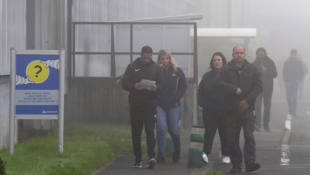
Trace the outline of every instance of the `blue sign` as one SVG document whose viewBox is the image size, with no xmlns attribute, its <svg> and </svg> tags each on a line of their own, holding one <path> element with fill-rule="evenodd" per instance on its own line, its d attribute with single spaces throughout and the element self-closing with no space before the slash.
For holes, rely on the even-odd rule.
<svg viewBox="0 0 310 175">
<path fill-rule="evenodd" d="M 15 95 L 16 115 L 58 115 L 59 108 L 58 104 L 59 82 L 59 55 L 39 55 L 31 54 L 33 55 L 16 54 L 16 78 Z"/>
</svg>

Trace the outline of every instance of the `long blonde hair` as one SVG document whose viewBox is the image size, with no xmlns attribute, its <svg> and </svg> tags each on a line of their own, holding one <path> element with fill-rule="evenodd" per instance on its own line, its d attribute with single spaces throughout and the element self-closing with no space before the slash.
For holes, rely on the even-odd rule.
<svg viewBox="0 0 310 175">
<path fill-rule="evenodd" d="M 160 58 L 165 55 L 169 57 L 169 61 L 171 66 L 172 67 L 174 72 L 178 71 L 177 70 L 177 68 L 178 66 L 176 62 L 169 51 L 165 49 L 161 49 L 158 54 L 157 63 L 157 64 L 161 64 L 160 62 Z"/>
</svg>

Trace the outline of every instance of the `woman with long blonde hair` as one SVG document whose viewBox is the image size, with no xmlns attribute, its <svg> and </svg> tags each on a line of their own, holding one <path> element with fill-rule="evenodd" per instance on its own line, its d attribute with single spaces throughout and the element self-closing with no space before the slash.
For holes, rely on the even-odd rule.
<svg viewBox="0 0 310 175">
<path fill-rule="evenodd" d="M 159 93 L 157 97 L 158 101 L 157 112 L 156 126 L 157 130 L 157 138 L 158 152 L 157 163 L 165 163 L 165 144 L 166 139 L 165 137 L 167 127 L 169 133 L 171 136 L 174 146 L 174 151 L 172 159 L 173 162 L 178 162 L 180 158 L 180 154 L 181 148 L 179 126 L 179 121 L 181 117 L 182 110 L 180 100 L 183 96 L 187 88 L 187 84 L 184 72 L 182 70 L 177 64 L 168 50 L 163 49 L 159 51 L 157 62 L 162 68 L 165 85 L 165 89 Z"/>
</svg>

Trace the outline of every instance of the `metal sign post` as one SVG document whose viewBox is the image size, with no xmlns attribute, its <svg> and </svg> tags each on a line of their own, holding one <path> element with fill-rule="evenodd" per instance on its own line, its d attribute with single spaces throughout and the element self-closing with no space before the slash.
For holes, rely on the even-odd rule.
<svg viewBox="0 0 310 175">
<path fill-rule="evenodd" d="M 59 152 L 63 152 L 64 115 L 64 79 L 65 73 L 64 69 L 65 53 L 64 49 L 58 50 L 36 50 L 16 51 L 13 47 L 11 50 L 11 71 L 10 113 L 10 131 L 9 154 L 12 155 L 14 154 L 15 121 L 19 119 L 37 119 L 42 120 L 46 119 L 53 120 L 58 120 L 59 124 L 58 127 L 59 131 L 58 140 Z"/>
</svg>

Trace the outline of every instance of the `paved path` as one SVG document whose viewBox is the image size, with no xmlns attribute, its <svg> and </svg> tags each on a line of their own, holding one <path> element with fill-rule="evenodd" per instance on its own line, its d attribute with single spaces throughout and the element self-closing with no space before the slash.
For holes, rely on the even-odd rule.
<svg viewBox="0 0 310 175">
<path fill-rule="evenodd" d="M 261 163 L 261 169 L 252 173 L 259 175 L 289 175 L 293 174 L 298 175 L 310 175 L 310 104 L 310 100 L 306 100 L 298 102 L 298 117 L 287 120 L 287 106 L 283 96 L 279 96 L 273 100 L 270 125 L 271 132 L 262 131 L 254 133 L 256 140 L 257 149 L 256 153 L 257 157 L 257 162 Z M 212 169 L 229 174 L 232 164 L 223 164 L 219 158 L 220 150 L 220 144 L 218 135 L 216 135 L 211 155 L 209 156 L 210 164 L 204 164 L 202 168 L 192 169 L 187 168 L 187 156 L 189 145 L 189 137 L 182 137 L 182 157 L 178 163 L 172 163 L 171 158 L 167 158 L 165 164 L 157 164 L 153 170 L 146 169 L 146 157 L 143 161 L 143 168 L 139 169 L 131 168 L 133 163 L 134 156 L 119 157 L 111 164 L 103 170 L 93 174 L 100 175 L 146 175 L 170 175 L 174 174 L 181 175 L 206 175 L 208 170 Z M 243 134 L 240 140 L 240 145 L 244 145 Z M 286 130 L 284 126 L 292 128 L 290 130 Z M 245 171 L 239 174 L 246 174 Z"/>
</svg>

